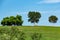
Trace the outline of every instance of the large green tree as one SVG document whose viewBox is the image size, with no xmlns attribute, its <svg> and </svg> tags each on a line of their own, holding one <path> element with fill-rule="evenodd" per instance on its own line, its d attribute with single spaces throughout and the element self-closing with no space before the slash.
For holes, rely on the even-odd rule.
<svg viewBox="0 0 60 40">
<path fill-rule="evenodd" d="M 10 26 L 14 25 L 15 27 L 15 25 L 20 26 L 22 26 L 23 21 L 22 20 L 22 16 L 18 15 L 16 17 L 14 16 L 7 17 L 3 18 L 3 21 L 2 19 L 1 23 L 4 27 L 5 25 Z"/>
<path fill-rule="evenodd" d="M 32 11 L 31 13 L 31 10 L 28 14 L 28 19 L 29 17 L 28 21 L 35 24 L 36 23 L 38 23 L 40 18 L 41 18 L 41 14 L 38 12 L 36 12 Z"/>
<path fill-rule="evenodd" d="M 58 19 L 56 16 L 53 15 L 49 17 L 49 22 L 52 23 L 56 23 Z"/>
</svg>

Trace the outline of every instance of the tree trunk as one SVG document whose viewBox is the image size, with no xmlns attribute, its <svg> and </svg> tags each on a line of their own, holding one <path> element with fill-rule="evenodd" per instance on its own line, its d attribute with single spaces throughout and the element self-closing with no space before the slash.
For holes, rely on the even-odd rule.
<svg viewBox="0 0 60 40">
<path fill-rule="evenodd" d="M 36 23 L 34 21 L 34 26 L 36 26 Z"/>
</svg>

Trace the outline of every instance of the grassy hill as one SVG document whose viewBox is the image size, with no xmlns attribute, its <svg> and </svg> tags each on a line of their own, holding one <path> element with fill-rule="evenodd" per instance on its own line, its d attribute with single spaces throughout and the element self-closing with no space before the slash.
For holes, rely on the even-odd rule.
<svg viewBox="0 0 60 40">
<path fill-rule="evenodd" d="M 12 34 L 14 34 L 14 32 L 17 33 L 17 31 L 23 31 L 25 34 L 26 35 L 26 38 L 25 38 L 26 40 L 33 40 L 31 39 L 31 36 L 33 33 L 38 33 L 41 34 L 41 40 L 60 40 L 60 27 L 53 27 L 53 26 L 23 26 L 21 27 L 21 26 L 18 26 L 18 27 L 13 27 L 13 30 L 12 30 L 12 26 L 0 26 L 0 35 L 3 35 L 4 36 L 4 35 L 7 35 L 7 38 L 10 34 L 12 32 Z M 2 37 L 2 38 L 5 38 L 5 37 Z M 6 39 L 6 40 L 9 40 L 9 39 Z M 2 40 L 2 39 L 0 39 L 0 40 Z M 16 40 L 18 40 L 17 38 Z M 18 30 L 16 31 L 16 30 Z M 0 37 L 1 38 L 1 36 Z M 8 34 L 8 35 L 7 34 Z M 18 35 L 18 34 L 17 34 Z M 4 40 L 4 39 L 3 39 Z M 12 39 L 13 40 L 13 39 Z M 14 40 L 15 40 L 15 39 Z"/>
</svg>

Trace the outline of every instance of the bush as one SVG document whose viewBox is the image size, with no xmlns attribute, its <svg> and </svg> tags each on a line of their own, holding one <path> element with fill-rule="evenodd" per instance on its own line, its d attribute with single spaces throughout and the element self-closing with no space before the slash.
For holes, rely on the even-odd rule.
<svg viewBox="0 0 60 40">
<path fill-rule="evenodd" d="M 33 40 L 40 40 L 41 38 L 41 34 L 37 33 L 33 33 L 31 37 L 32 39 Z"/>
</svg>

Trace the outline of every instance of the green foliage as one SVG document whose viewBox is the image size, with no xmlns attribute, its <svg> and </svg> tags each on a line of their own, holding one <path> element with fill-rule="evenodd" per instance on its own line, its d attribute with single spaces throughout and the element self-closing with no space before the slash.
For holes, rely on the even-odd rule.
<svg viewBox="0 0 60 40">
<path fill-rule="evenodd" d="M 21 26 L 22 26 L 23 23 L 22 18 L 20 15 L 15 16 L 17 17 L 12 16 L 3 18 L 3 21 L 2 19 L 1 23 L 4 27 L 5 25 L 10 26 L 14 25 Z"/>
<path fill-rule="evenodd" d="M 10 35 L 6 34 L 2 34 L 1 36 L 0 34 L 0 40 L 10 40 Z"/>
<path fill-rule="evenodd" d="M 15 40 L 15 38 L 18 40 L 25 40 L 25 33 L 18 28 L 16 27 L 12 27 L 11 30 L 10 34 L 11 36 L 11 40 L 14 39 Z"/>
<path fill-rule="evenodd" d="M 37 33 L 33 33 L 32 37 L 31 35 L 32 40 L 40 40 L 42 36 L 40 35 L 42 34 Z"/>
<path fill-rule="evenodd" d="M 3 18 L 3 20 L 1 22 L 1 23 L 3 26 L 8 25 L 6 26 L 11 25 L 11 20 L 10 22 L 9 17 L 7 17 Z"/>
<path fill-rule="evenodd" d="M 16 27 L 12 27 L 10 28 L 6 29 L 8 28 L 0 28 L 0 40 L 25 40 L 25 33 L 24 32 L 20 30 L 21 29 Z"/>
<path fill-rule="evenodd" d="M 17 15 L 16 18 L 20 20 L 22 20 L 22 17 L 19 15 Z"/>
<path fill-rule="evenodd" d="M 54 23 L 56 23 L 58 19 L 56 16 L 53 15 L 49 17 L 49 22 Z"/>
<path fill-rule="evenodd" d="M 32 23 L 38 23 L 39 19 L 41 18 L 41 14 L 38 12 L 29 12 L 28 15 L 28 19 L 29 17 L 28 21 Z"/>
</svg>

